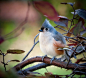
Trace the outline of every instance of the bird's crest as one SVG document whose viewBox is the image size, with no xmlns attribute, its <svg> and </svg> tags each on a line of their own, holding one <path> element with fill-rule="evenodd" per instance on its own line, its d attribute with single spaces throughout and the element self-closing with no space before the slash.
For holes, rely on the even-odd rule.
<svg viewBox="0 0 86 78">
<path fill-rule="evenodd" d="M 42 25 L 42 27 L 47 28 L 45 27 L 49 28 L 47 27 L 52 27 L 52 26 L 48 20 L 46 18 L 44 22 Z"/>
</svg>

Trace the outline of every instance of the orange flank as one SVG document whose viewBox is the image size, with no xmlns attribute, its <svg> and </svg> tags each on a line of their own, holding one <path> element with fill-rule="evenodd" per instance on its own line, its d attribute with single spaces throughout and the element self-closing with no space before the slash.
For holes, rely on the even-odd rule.
<svg viewBox="0 0 86 78">
<path fill-rule="evenodd" d="M 60 42 L 62 41 L 56 41 L 54 40 L 53 46 L 54 44 L 54 49 L 57 55 L 63 55 L 64 54 L 64 50 L 57 50 L 60 48 L 64 48 L 66 45 L 62 43 Z"/>
</svg>

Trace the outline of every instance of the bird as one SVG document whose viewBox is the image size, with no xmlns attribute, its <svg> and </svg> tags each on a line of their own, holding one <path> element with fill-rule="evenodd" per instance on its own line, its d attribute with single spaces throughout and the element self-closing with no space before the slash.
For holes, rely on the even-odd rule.
<svg viewBox="0 0 86 78">
<path fill-rule="evenodd" d="M 53 59 L 50 61 L 52 62 L 56 56 L 63 55 L 64 55 L 64 50 L 60 50 L 59 48 L 64 48 L 66 46 L 66 42 L 65 38 L 62 34 L 57 31 L 56 30 L 50 23 L 46 18 L 44 22 L 42 25 L 40 30 L 38 31 L 40 31 L 39 36 L 39 43 L 41 51 L 46 55 L 44 56 L 48 55 L 53 56 Z M 44 57 L 43 56 L 43 58 L 44 58 Z"/>
</svg>

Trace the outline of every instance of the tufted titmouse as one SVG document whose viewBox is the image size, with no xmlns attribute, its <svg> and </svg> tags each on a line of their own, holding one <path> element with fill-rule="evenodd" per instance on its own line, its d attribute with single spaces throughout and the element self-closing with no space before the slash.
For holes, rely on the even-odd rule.
<svg viewBox="0 0 86 78">
<path fill-rule="evenodd" d="M 64 50 L 59 50 L 59 48 L 64 48 L 66 45 L 66 41 L 63 35 L 55 30 L 55 28 L 51 25 L 47 19 L 45 19 L 44 23 L 42 25 L 41 29 L 38 31 L 40 31 L 39 38 L 40 48 L 43 53 L 47 55 L 54 56 L 63 55 L 64 54 Z"/>
</svg>

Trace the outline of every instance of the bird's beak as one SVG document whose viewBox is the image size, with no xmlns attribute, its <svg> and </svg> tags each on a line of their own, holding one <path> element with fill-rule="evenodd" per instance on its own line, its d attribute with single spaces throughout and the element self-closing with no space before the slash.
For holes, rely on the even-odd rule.
<svg viewBox="0 0 86 78">
<path fill-rule="evenodd" d="M 44 31 L 40 29 L 39 31 L 42 32 Z"/>
</svg>

